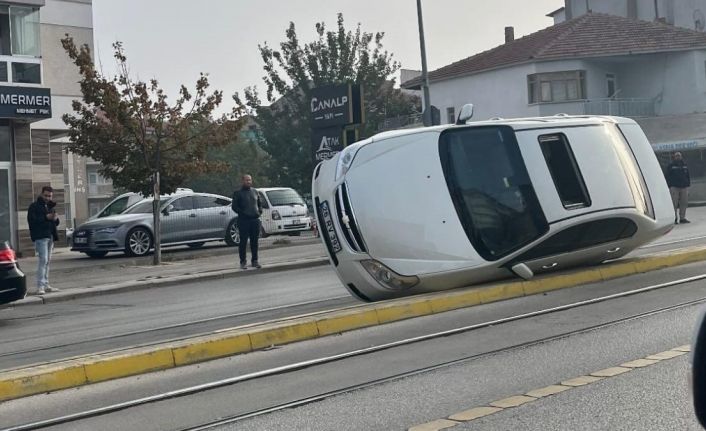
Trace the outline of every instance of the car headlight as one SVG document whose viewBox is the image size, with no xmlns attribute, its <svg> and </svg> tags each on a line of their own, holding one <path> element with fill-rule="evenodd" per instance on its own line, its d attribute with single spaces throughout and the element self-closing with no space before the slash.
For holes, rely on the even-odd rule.
<svg viewBox="0 0 706 431">
<path fill-rule="evenodd" d="M 119 228 L 119 226 L 110 226 L 112 227 L 107 227 L 96 229 L 95 233 L 111 234 L 116 232 Z"/>
<path fill-rule="evenodd" d="M 281 220 L 281 217 L 278 211 L 277 210 L 273 210 L 271 214 L 273 220 Z"/>
<path fill-rule="evenodd" d="M 347 173 L 351 166 L 357 153 L 362 146 L 362 144 L 358 143 L 349 146 L 343 149 L 340 154 L 337 164 L 335 174 L 335 180 L 337 181 L 341 178 Z"/>
<path fill-rule="evenodd" d="M 381 263 L 375 260 L 363 260 L 360 263 L 373 278 L 389 289 L 398 291 L 408 289 L 418 284 L 420 279 L 416 276 L 403 276 L 396 273 Z"/>
</svg>

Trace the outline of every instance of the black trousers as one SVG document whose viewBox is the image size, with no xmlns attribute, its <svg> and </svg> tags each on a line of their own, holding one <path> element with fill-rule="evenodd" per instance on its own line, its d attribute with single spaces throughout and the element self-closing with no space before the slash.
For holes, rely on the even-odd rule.
<svg viewBox="0 0 706 431">
<path fill-rule="evenodd" d="M 258 262 L 258 245 L 260 229 L 261 224 L 260 219 L 238 219 L 238 227 L 240 236 L 239 251 L 240 263 L 247 263 L 247 243 L 250 242 L 250 245 L 252 257 L 252 262 Z"/>
</svg>

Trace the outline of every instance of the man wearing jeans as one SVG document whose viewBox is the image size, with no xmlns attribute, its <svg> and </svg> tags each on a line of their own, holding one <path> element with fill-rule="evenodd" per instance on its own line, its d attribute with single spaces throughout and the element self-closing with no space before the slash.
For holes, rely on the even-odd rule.
<svg viewBox="0 0 706 431">
<path fill-rule="evenodd" d="M 234 193 L 232 201 L 232 208 L 238 215 L 238 226 L 240 237 L 239 249 L 240 265 L 240 269 L 247 269 L 247 244 L 249 239 L 251 250 L 251 266 L 254 268 L 262 268 L 258 261 L 258 244 L 260 228 L 260 217 L 262 213 L 262 205 L 257 190 L 252 187 L 253 181 L 251 175 L 243 175 L 241 188 Z"/>
<path fill-rule="evenodd" d="M 688 167 L 684 161 L 681 152 L 674 153 L 672 162 L 667 166 L 665 174 L 668 186 L 669 186 L 672 199 L 675 210 L 675 223 L 687 224 L 691 222 L 686 217 L 686 212 L 688 204 L 688 189 L 690 186 L 690 176 Z"/>
<path fill-rule="evenodd" d="M 49 268 L 54 241 L 58 240 L 58 236 L 57 227 L 59 223 L 59 219 L 54 208 L 56 204 L 52 201 L 53 193 L 53 189 L 46 185 L 42 190 L 36 201 L 29 206 L 27 214 L 27 219 L 29 226 L 31 239 L 34 243 L 38 259 L 37 280 L 37 295 L 42 295 L 48 292 L 58 291 L 59 289 L 51 287 L 48 282 Z"/>
</svg>

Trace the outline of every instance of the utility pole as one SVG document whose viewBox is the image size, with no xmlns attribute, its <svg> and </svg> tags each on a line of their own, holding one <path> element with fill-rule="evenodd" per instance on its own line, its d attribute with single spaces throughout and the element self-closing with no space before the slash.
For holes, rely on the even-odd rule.
<svg viewBox="0 0 706 431">
<path fill-rule="evenodd" d="M 422 79 L 423 101 L 423 122 L 424 126 L 430 126 L 432 123 L 432 117 L 430 100 L 428 74 L 426 58 L 426 54 L 424 34 L 422 12 L 421 0 L 417 0 L 417 7 L 418 21 L 420 40 L 420 44 L 422 67 Z"/>
</svg>

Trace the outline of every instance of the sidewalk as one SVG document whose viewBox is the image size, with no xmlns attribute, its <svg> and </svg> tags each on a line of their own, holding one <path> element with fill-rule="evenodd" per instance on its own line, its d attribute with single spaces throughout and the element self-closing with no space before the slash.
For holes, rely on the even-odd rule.
<svg viewBox="0 0 706 431">
<path fill-rule="evenodd" d="M 288 245 L 261 249 L 260 262 L 264 267 L 259 270 L 239 270 L 237 248 L 221 247 L 208 250 L 199 250 L 197 256 L 192 252 L 174 253 L 175 260 L 155 267 L 149 264 L 151 257 L 135 260 L 119 258 L 114 262 L 82 258 L 76 259 L 74 255 L 60 253 L 52 264 L 50 275 L 50 284 L 54 287 L 61 288 L 61 292 L 47 294 L 42 297 L 32 296 L 35 289 L 36 258 L 25 258 L 20 260 L 20 266 L 27 276 L 28 295 L 26 299 L 12 303 L 11 306 L 18 306 L 70 300 L 78 297 L 93 296 L 118 291 L 125 291 L 170 285 L 208 279 L 245 276 L 251 274 L 294 269 L 328 264 L 323 245 L 316 239 L 299 245 Z"/>
</svg>

